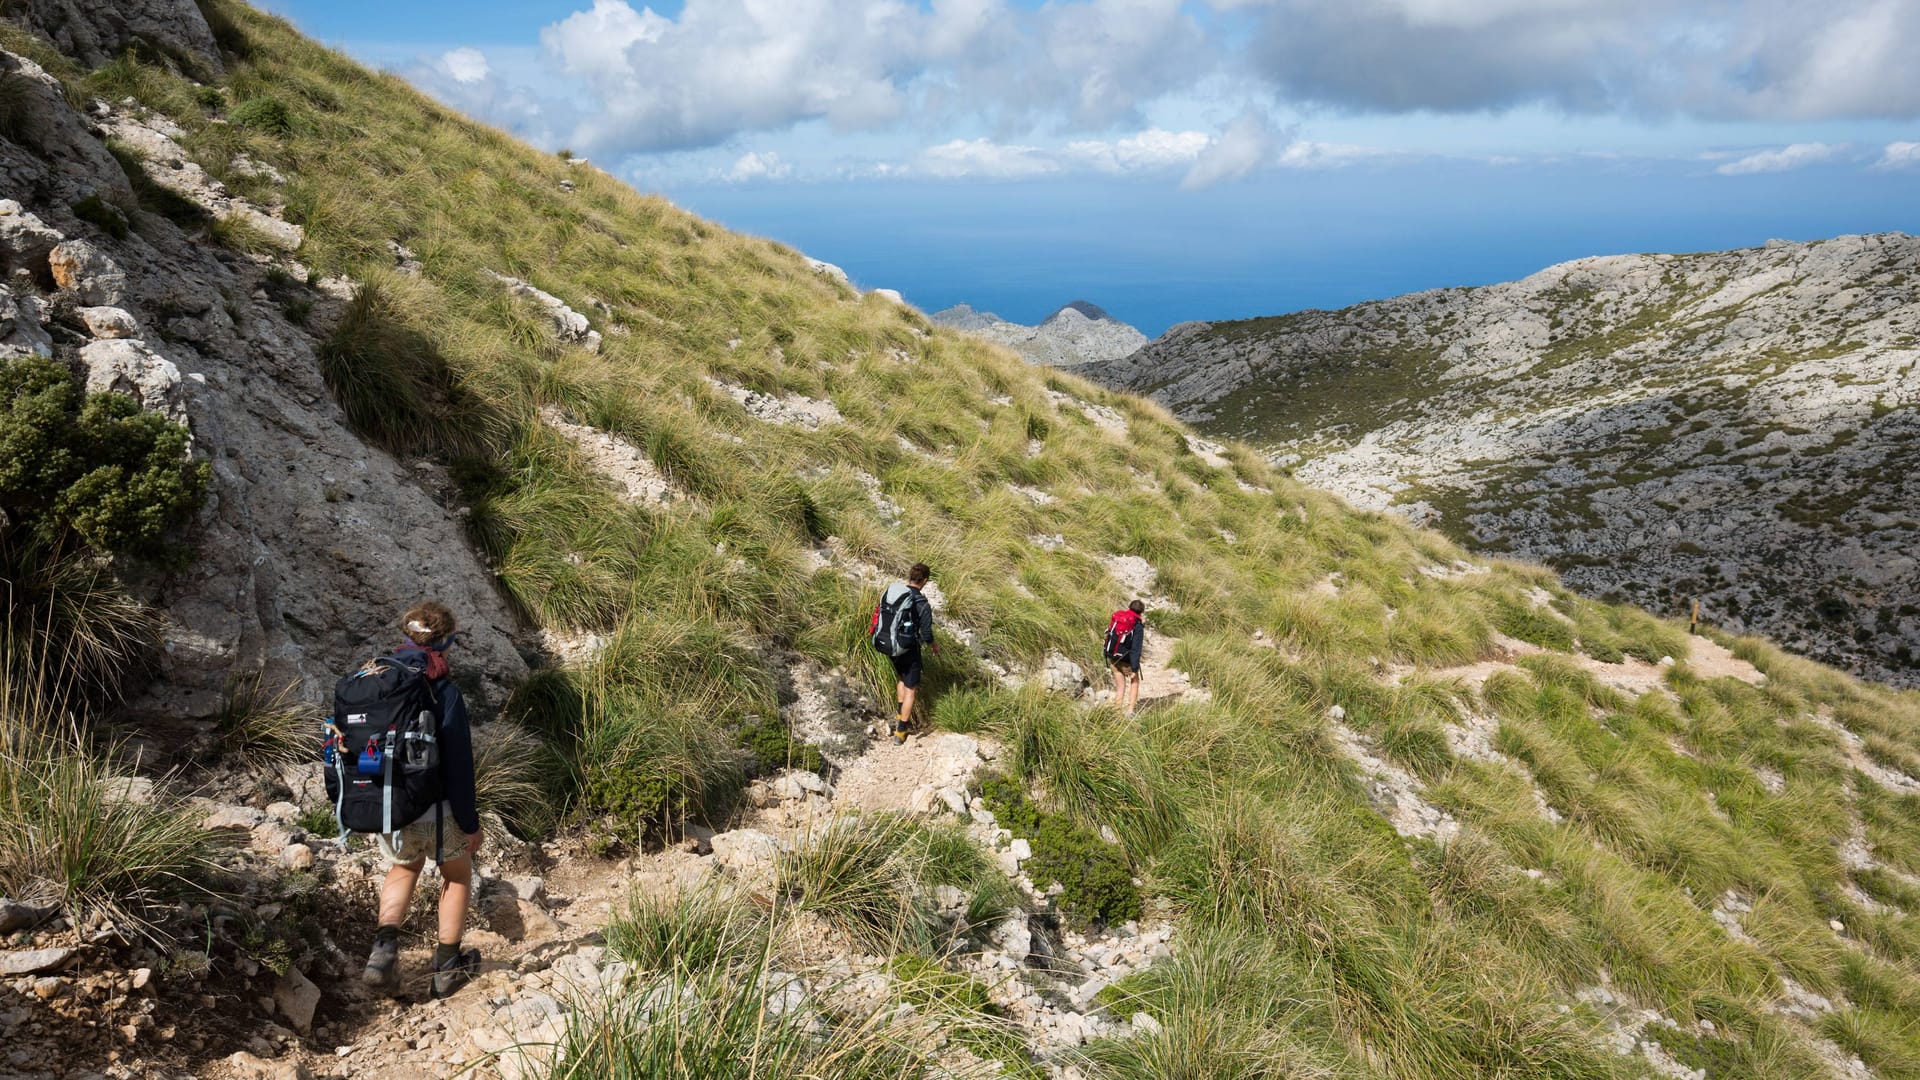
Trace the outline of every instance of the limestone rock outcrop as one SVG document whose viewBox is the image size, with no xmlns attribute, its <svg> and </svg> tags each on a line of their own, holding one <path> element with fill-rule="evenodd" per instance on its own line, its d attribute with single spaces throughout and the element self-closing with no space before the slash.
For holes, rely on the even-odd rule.
<svg viewBox="0 0 1920 1080">
<path fill-rule="evenodd" d="M 19 6 L 28 22 L 48 36 L 63 53 L 91 67 L 104 64 L 128 49 L 144 48 L 203 74 L 221 74 L 225 70 L 211 29 L 194 0 L 24 0 Z"/>
<path fill-rule="evenodd" d="M 1263 445 L 1302 480 L 1369 508 L 1393 508 L 1482 549 L 1550 562 L 1575 587 L 1677 616 L 1699 597 L 1706 619 L 1730 630 L 1764 632 L 1791 648 L 1871 677 L 1920 684 L 1920 237 L 1894 233 L 1695 255 L 1634 255 L 1576 260 L 1505 285 L 1432 291 L 1346 308 L 1219 324 L 1185 323 L 1130 357 L 1080 370 L 1098 381 L 1149 394 L 1207 430 Z"/>
<path fill-rule="evenodd" d="M 1031 362 L 1053 366 L 1068 366 L 1121 359 L 1149 343 L 1142 332 L 1087 301 L 1074 301 L 1059 308 L 1035 327 L 1009 322 L 992 313 L 980 312 L 963 303 L 928 316 L 934 321 L 1014 349 Z"/>
<path fill-rule="evenodd" d="M 398 642 L 398 615 L 413 602 L 433 597 L 449 604 L 469 633 L 468 648 L 453 654 L 454 670 L 482 716 L 527 669 L 516 644 L 517 620 L 467 541 L 445 471 L 425 461 L 399 460 L 355 435 L 324 384 L 315 353 L 351 284 L 318 282 L 286 253 L 242 256 L 151 214 L 121 237 L 77 216 L 73 206 L 83 195 L 129 193 L 128 179 L 102 137 L 146 132 L 145 148 L 166 151 L 150 179 L 175 181 L 215 215 L 278 223 L 273 213 L 222 190 L 193 188 L 162 117 L 133 117 L 97 101 L 84 118 L 54 90 L 31 93 L 27 144 L 0 139 L 0 177 L 12 198 L 0 202 L 0 358 L 37 352 L 67 361 L 93 390 L 119 391 L 190 426 L 194 453 L 212 463 L 212 479 L 205 505 L 180 539 L 195 553 L 185 568 L 142 570 L 130 584 L 163 614 L 162 651 L 153 690 L 129 703 L 134 714 L 198 718 L 213 714 L 232 681 L 260 671 L 263 686 L 292 686 L 304 700 L 322 701 L 337 673 Z M 95 14 L 110 8 L 143 34 L 174 27 L 189 46 L 207 31 L 192 3 L 76 3 L 60 9 Z M 300 321 L 266 291 L 270 279 L 310 295 Z M 0 69 L 21 73 L 36 88 L 45 75 L 23 58 L 0 51 Z M 78 15 L 46 29 L 79 36 Z M 177 5 L 177 26 L 162 18 Z"/>
</svg>

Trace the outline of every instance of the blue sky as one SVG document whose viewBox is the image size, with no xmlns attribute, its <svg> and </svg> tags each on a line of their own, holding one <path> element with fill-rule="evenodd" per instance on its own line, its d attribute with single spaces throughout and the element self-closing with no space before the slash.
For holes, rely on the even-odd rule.
<svg viewBox="0 0 1920 1080">
<path fill-rule="evenodd" d="M 1077 297 L 1093 300 L 1155 335 L 1177 320 L 1269 314 L 1432 287 L 1509 279 L 1569 257 L 1635 250 L 1703 250 L 1863 231 L 1920 231 L 1920 68 L 1905 51 L 1920 37 L 1920 0 L 892 0 L 685 0 L 648 6 L 612 0 L 371 3 L 364 0 L 269 0 L 306 31 L 548 149 L 569 148 L 636 184 L 731 226 L 781 239 L 932 310 L 962 300 L 1025 322 Z"/>
</svg>

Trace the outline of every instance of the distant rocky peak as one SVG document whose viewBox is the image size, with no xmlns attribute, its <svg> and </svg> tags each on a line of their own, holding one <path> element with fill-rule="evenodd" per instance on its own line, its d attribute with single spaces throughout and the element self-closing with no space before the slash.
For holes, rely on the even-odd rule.
<svg viewBox="0 0 1920 1080">
<path fill-rule="evenodd" d="M 1088 321 L 1099 322 L 1120 322 L 1098 305 L 1084 300 L 1075 300 L 1064 305 L 1047 317 L 1040 325 L 1045 326 L 1072 315 L 1076 315 Z"/>
<path fill-rule="evenodd" d="M 930 316 L 936 322 L 1012 348 L 1031 362 L 1055 366 L 1068 366 L 1120 359 L 1146 344 L 1148 339 L 1139 330 L 1121 321 L 1089 301 L 1075 300 L 1055 310 L 1036 327 L 1009 322 L 962 302 Z"/>
</svg>

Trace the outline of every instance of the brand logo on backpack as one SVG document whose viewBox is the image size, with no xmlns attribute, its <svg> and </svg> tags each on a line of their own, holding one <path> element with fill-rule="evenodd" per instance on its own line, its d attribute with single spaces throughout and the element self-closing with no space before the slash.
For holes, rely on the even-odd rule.
<svg viewBox="0 0 1920 1080">
<path fill-rule="evenodd" d="M 344 723 L 329 723 L 323 753 L 327 791 L 344 832 L 389 833 L 406 826 L 440 803 L 443 794 L 439 763 L 439 714 L 432 682 L 421 671 L 396 658 L 380 658 L 337 681 L 332 717 L 344 718 Z"/>
</svg>

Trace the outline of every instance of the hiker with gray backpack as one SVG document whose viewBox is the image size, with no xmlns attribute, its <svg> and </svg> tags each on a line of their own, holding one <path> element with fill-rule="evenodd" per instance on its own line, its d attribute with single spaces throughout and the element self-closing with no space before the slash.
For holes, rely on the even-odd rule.
<svg viewBox="0 0 1920 1080">
<path fill-rule="evenodd" d="M 350 833 L 372 833 L 388 869 L 380 893 L 377 931 L 362 978 L 366 986 L 389 993 L 399 989 L 399 938 L 417 883 L 429 856 L 437 863 L 442 881 L 430 990 L 433 997 L 445 997 L 478 973 L 480 953 L 460 948 L 473 879 L 473 862 L 482 845 L 470 730 L 464 700 L 451 679 L 445 653 L 458 641 L 454 617 L 445 606 L 430 601 L 411 608 L 401 620 L 406 640 L 389 655 L 375 658 L 338 680 L 322 753 L 328 797 L 332 800 L 343 846 Z"/>
<path fill-rule="evenodd" d="M 877 650 L 888 656 L 896 675 L 896 697 L 899 711 L 890 733 L 897 743 L 905 744 L 923 669 L 921 645 L 929 646 L 937 654 L 938 648 L 934 641 L 932 609 L 922 590 L 930 579 L 930 570 L 923 562 L 910 567 L 906 582 L 895 582 L 886 589 L 875 608 L 869 626 L 870 641 Z"/>
</svg>

